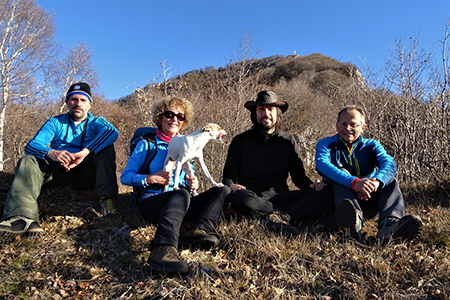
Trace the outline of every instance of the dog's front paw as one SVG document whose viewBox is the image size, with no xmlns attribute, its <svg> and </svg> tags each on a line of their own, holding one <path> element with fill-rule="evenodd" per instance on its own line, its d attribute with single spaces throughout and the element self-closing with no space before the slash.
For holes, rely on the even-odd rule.
<svg viewBox="0 0 450 300">
<path fill-rule="evenodd" d="M 222 187 L 225 186 L 221 183 L 218 183 L 217 182 L 216 187 Z"/>
</svg>

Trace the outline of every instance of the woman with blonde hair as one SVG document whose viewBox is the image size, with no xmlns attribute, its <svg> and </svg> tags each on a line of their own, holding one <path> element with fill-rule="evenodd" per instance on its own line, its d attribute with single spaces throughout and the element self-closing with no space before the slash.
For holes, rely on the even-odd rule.
<svg viewBox="0 0 450 300">
<path fill-rule="evenodd" d="M 215 232 L 216 227 L 225 205 L 225 198 L 231 192 L 228 187 L 215 187 L 192 198 L 189 191 L 198 189 L 199 183 L 196 176 L 189 177 L 184 171 L 181 172 L 179 189 L 173 189 L 173 173 L 165 172 L 163 168 L 170 140 L 173 136 L 178 135 L 180 130 L 188 126 L 193 116 L 192 104 L 184 98 L 168 97 L 155 103 L 153 110 L 153 118 L 157 127 L 156 134 L 151 138 L 139 142 L 130 157 L 126 167 L 121 176 L 121 182 L 126 185 L 143 187 L 144 191 L 138 200 L 139 209 L 143 217 L 151 223 L 157 225 L 157 230 L 150 246 L 151 252 L 147 262 L 148 266 L 155 271 L 171 273 L 175 272 L 186 273 L 190 270 L 187 262 L 180 259 L 177 250 L 178 246 L 190 246 L 206 249 L 217 246 L 219 242 Z M 186 234 L 180 237 L 180 227 L 185 218 L 194 220 L 194 224 Z M 141 170 L 146 158 L 150 153 L 153 157 L 147 169 L 142 171 Z M 169 185 L 169 189 L 166 193 L 162 191 L 165 185 Z"/>
</svg>

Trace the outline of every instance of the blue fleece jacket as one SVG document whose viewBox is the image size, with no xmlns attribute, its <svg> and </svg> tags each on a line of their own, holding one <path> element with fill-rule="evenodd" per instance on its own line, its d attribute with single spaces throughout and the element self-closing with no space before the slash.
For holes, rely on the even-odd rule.
<svg viewBox="0 0 450 300">
<path fill-rule="evenodd" d="M 159 138 L 155 137 L 157 143 L 149 142 L 144 139 L 139 142 L 128 160 L 127 165 L 121 175 L 120 179 L 122 184 L 130 186 L 135 186 L 144 187 L 145 191 L 140 200 L 150 197 L 150 196 L 162 193 L 163 189 L 163 185 L 155 185 L 145 186 L 145 178 L 147 174 L 152 175 L 163 169 L 168 150 L 168 143 L 160 140 Z M 150 163 L 148 170 L 144 170 L 142 175 L 138 172 L 143 165 L 148 152 L 150 151 L 154 151 L 157 147 L 156 155 Z M 186 173 L 182 170 L 180 173 L 180 187 L 187 183 L 185 179 Z M 174 178 L 173 174 L 168 190 L 173 190 Z"/>
<path fill-rule="evenodd" d="M 315 160 L 318 173 L 323 176 L 325 181 L 330 180 L 350 188 L 352 181 L 357 178 L 376 178 L 384 185 L 396 175 L 397 167 L 392 157 L 388 155 L 383 146 L 377 141 L 370 139 L 365 139 L 361 136 L 352 144 L 348 145 L 336 134 L 335 136 L 327 137 L 318 142 L 316 148 Z M 342 168 L 351 173 L 349 174 L 341 170 Z"/>
<path fill-rule="evenodd" d="M 106 147 L 114 143 L 117 139 L 119 134 L 112 124 L 106 121 L 104 117 L 94 117 L 89 111 L 87 117 L 76 129 L 74 123 L 68 113 L 56 116 L 49 119 L 29 142 L 25 148 L 25 155 L 32 155 L 43 160 L 48 151 L 53 150 L 66 150 L 72 153 L 78 152 L 84 148 L 87 148 L 93 152 L 97 153 Z"/>
</svg>

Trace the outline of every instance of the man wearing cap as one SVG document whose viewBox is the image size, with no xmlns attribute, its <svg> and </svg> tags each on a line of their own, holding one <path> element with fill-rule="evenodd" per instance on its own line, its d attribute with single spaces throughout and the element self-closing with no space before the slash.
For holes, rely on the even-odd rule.
<svg viewBox="0 0 450 300">
<path fill-rule="evenodd" d="M 43 230 L 38 222 L 39 218 L 37 201 L 42 185 L 49 182 L 61 186 L 72 184 L 78 189 L 95 188 L 96 194 L 100 201 L 103 216 L 116 214 L 113 199 L 117 196 L 118 190 L 116 175 L 116 169 L 114 143 L 118 136 L 117 130 L 102 117 L 94 117 L 89 111 L 92 106 L 92 98 L 90 88 L 87 83 L 80 82 L 71 85 L 66 95 L 66 102 L 69 112 L 49 119 L 29 142 L 25 148 L 25 156 L 20 159 L 16 167 L 14 180 L 11 186 L 5 203 L 2 220 L 0 224 L 0 243 L 11 242 L 16 236 L 35 237 L 43 234 Z"/>
<path fill-rule="evenodd" d="M 253 128 L 234 137 L 229 147 L 223 174 L 223 183 L 231 188 L 231 205 L 238 214 L 251 218 L 258 218 L 270 229 L 278 232 L 283 231 L 296 235 L 300 230 L 292 225 L 316 220 L 326 213 L 332 214 L 333 210 L 333 202 L 330 188 L 324 188 L 324 184 L 320 181 L 312 182 L 306 175 L 296 141 L 292 135 L 280 130 L 283 113 L 288 109 L 288 103 L 284 101 L 279 101 L 276 94 L 270 91 L 262 91 L 257 94 L 256 101 L 247 101 L 244 106 L 250 111 Z M 289 173 L 293 182 L 301 190 L 289 191 L 287 181 Z"/>
</svg>

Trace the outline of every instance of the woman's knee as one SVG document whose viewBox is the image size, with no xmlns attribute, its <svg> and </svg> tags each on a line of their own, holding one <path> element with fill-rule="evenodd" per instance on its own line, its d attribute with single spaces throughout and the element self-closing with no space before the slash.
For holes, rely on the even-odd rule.
<svg viewBox="0 0 450 300">
<path fill-rule="evenodd" d="M 169 202 L 174 203 L 171 205 L 176 205 L 177 207 L 182 208 L 183 206 L 183 210 L 187 210 L 189 206 L 190 202 L 190 196 L 189 192 L 185 189 L 180 189 L 176 190 L 170 191 L 171 195 L 168 201 Z"/>
<path fill-rule="evenodd" d="M 181 189 L 174 190 L 171 192 L 172 194 L 171 198 L 175 198 L 182 199 L 188 202 L 189 202 L 190 198 L 190 194 L 189 193 L 186 189 L 183 188 Z"/>
<path fill-rule="evenodd" d="M 215 189 L 217 194 L 218 194 L 220 199 L 224 199 L 231 193 L 231 189 L 227 186 L 222 186 L 220 187 L 216 187 L 212 188 Z"/>
</svg>

